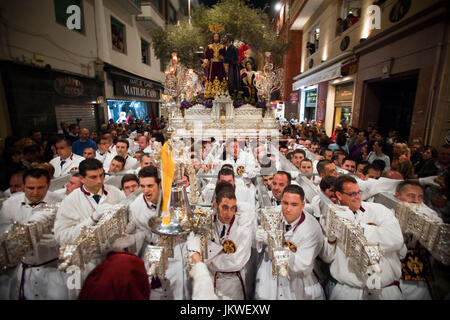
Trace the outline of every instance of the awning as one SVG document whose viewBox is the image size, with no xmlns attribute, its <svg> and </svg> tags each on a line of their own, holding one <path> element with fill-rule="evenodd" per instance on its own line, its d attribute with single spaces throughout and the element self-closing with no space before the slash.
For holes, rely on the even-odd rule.
<svg viewBox="0 0 450 320">
<path fill-rule="evenodd" d="M 293 86 L 293 91 L 299 90 L 303 87 L 307 87 L 313 85 L 338 78 L 342 76 L 341 72 L 341 68 L 349 57 L 350 57 L 354 54 L 351 52 L 346 52 L 331 59 L 311 69 L 306 71 L 299 75 L 293 78 L 294 81 Z"/>
</svg>

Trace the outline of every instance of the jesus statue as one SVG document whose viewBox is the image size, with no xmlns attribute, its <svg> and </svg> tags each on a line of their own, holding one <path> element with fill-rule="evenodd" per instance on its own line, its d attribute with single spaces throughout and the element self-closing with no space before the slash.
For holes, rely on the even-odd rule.
<svg viewBox="0 0 450 320">
<path fill-rule="evenodd" d="M 218 93 L 228 92 L 228 86 L 226 78 L 226 74 L 224 68 L 224 57 L 226 53 L 226 49 L 224 45 L 220 43 L 220 34 L 214 31 L 213 36 L 213 43 L 208 45 L 205 51 L 203 63 L 203 66 L 206 70 L 206 79 L 204 89 L 204 99 L 213 98 Z"/>
</svg>

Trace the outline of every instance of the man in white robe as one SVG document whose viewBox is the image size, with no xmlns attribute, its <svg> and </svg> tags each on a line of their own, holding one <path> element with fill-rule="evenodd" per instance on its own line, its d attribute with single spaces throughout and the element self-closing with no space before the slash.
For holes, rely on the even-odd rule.
<svg viewBox="0 0 450 320">
<path fill-rule="evenodd" d="M 149 220 L 157 215 L 156 210 L 160 193 L 160 179 L 158 176 L 158 170 L 153 166 L 148 166 L 141 169 L 139 175 L 140 187 L 143 193 L 137 197 L 135 201 L 131 204 L 129 209 L 130 215 L 130 222 L 127 227 L 127 235 L 124 240 L 118 239 L 123 242 L 123 248 L 135 246 L 135 254 L 139 255 L 144 259 L 145 250 L 147 245 L 157 245 L 161 237 L 157 234 L 152 232 L 149 226 Z M 181 239 L 174 244 L 174 257 L 168 259 L 168 267 L 165 274 L 165 278 L 161 279 L 157 277 L 149 279 L 151 286 L 150 300 L 181 300 L 190 298 L 190 293 L 187 286 L 187 280 L 188 278 L 185 258 L 186 254 L 185 249 L 185 241 Z M 118 245 L 116 242 L 114 246 Z"/>
<path fill-rule="evenodd" d="M 121 202 L 125 196 L 119 189 L 111 185 L 104 185 L 105 173 L 102 165 L 100 161 L 96 159 L 85 159 L 80 165 L 79 172 L 81 175 L 81 179 L 83 186 L 75 190 L 63 200 L 59 209 L 55 222 L 55 236 L 58 242 L 62 245 L 73 241 L 80 233 L 82 227 L 85 226 L 95 225 L 100 219 L 106 209 Z"/>
<path fill-rule="evenodd" d="M 398 221 L 389 209 L 380 204 L 361 201 L 361 191 L 355 179 L 349 175 L 339 176 L 335 186 L 335 193 L 341 205 L 348 210 L 338 215 L 363 228 L 367 241 L 371 243 L 379 243 L 383 256 L 380 262 L 381 272 L 379 276 L 381 287 L 375 298 L 383 300 L 393 300 L 404 299 L 400 289 L 401 265 L 399 257 L 403 244 L 403 236 Z M 374 298 L 374 292 L 368 290 L 366 281 L 357 274 L 351 270 L 349 260 L 344 253 L 336 244 L 337 239 L 325 237 L 323 250 L 320 255 L 323 261 L 330 264 L 330 273 L 337 283 L 331 294 L 330 300 L 360 300 Z"/>
<path fill-rule="evenodd" d="M 422 186 L 414 182 L 406 181 L 399 184 L 395 193 L 395 197 L 401 201 L 413 204 L 416 210 L 433 220 L 440 223 L 443 222 L 437 213 L 428 207 L 423 202 L 424 191 Z M 404 297 L 408 300 L 431 300 L 431 294 L 426 281 L 408 281 L 401 278 L 400 285 Z M 418 245 L 418 239 L 411 235 L 405 235 L 405 243 L 404 250 L 400 258 L 404 259 L 408 249 L 414 251 L 415 248 L 421 248 Z"/>
<path fill-rule="evenodd" d="M 214 278 L 215 288 L 215 292 L 219 299 L 225 299 L 239 300 L 246 299 L 247 296 L 245 284 L 245 278 L 246 274 L 245 267 L 251 256 L 252 236 L 253 221 L 246 215 L 238 211 L 234 189 L 232 185 L 226 182 L 221 182 L 218 186 L 214 206 L 217 211 L 215 217 L 214 226 L 213 239 L 208 241 L 208 256 L 205 262 Z"/>
<path fill-rule="evenodd" d="M 111 153 L 108 153 L 103 164 L 105 170 L 108 170 L 112 161 L 116 155 L 118 155 L 124 158 L 125 160 L 125 165 L 123 169 L 124 171 L 132 170 L 136 169 L 138 166 L 138 161 L 134 158 L 128 154 L 129 148 L 129 144 L 128 140 L 118 140 L 115 147 L 117 154 Z"/>
<path fill-rule="evenodd" d="M 72 153 L 71 141 L 67 139 L 62 138 L 57 141 L 55 146 L 58 154 L 58 157 L 51 159 L 50 163 L 55 169 L 53 177 L 56 178 L 70 173 L 70 171 L 78 170 L 79 163 L 85 159 L 77 154 Z"/>
<path fill-rule="evenodd" d="M 27 266 L 22 280 L 23 265 L 21 264 L 15 268 L 0 272 L 0 299 L 26 299 L 30 300 L 51 299 L 64 299 L 65 295 L 65 283 L 55 268 L 56 260 L 59 252 L 57 244 L 52 234 L 47 234 L 42 236 L 42 240 L 39 244 L 37 250 L 27 253 L 23 261 Z M 15 194 L 5 201 L 0 212 L 0 235 L 11 227 L 14 221 L 21 223 L 29 223 L 39 221 L 45 222 L 49 217 L 49 213 L 41 210 L 42 206 L 46 204 L 55 204 L 61 202 L 63 197 L 53 192 L 48 191 L 50 184 L 50 177 L 48 171 L 41 169 L 30 169 L 23 175 L 24 191 Z M 19 293 L 20 286 L 22 289 Z"/>
<path fill-rule="evenodd" d="M 272 258 L 269 251 L 268 245 L 268 233 L 259 226 L 256 236 L 257 246 L 260 252 L 265 244 L 264 258 L 257 272 L 256 287 L 256 299 L 283 300 L 323 300 L 325 297 L 321 286 L 313 271 L 315 259 L 319 254 L 323 244 L 323 237 L 321 228 L 316 219 L 312 216 L 303 212 L 305 204 L 304 199 L 304 192 L 301 187 L 294 185 L 290 185 L 283 190 L 281 210 L 284 233 L 284 238 L 290 249 L 290 256 L 288 266 L 290 280 L 283 277 L 272 277 Z"/>
</svg>

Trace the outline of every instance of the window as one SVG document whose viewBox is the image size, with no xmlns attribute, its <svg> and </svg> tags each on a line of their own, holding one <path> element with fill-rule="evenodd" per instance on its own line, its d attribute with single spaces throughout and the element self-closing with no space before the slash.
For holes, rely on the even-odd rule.
<svg viewBox="0 0 450 320">
<path fill-rule="evenodd" d="M 174 24 L 175 22 L 176 24 L 176 11 L 172 4 L 169 4 L 169 19 L 170 23 Z"/>
<path fill-rule="evenodd" d="M 161 0 L 153 0 L 151 1 L 156 10 L 162 15 L 163 15 L 163 1 Z"/>
<path fill-rule="evenodd" d="M 113 17 L 111 15 L 111 28 L 112 46 L 113 50 L 119 51 L 120 52 L 126 54 L 126 47 L 125 30 L 125 26 L 119 21 Z"/>
<path fill-rule="evenodd" d="M 141 49 L 142 63 L 149 65 L 150 65 L 151 60 L 150 59 L 150 44 L 146 41 L 143 39 L 141 39 Z"/>
<path fill-rule="evenodd" d="M 179 11 L 182 15 L 187 16 L 188 16 L 188 8 L 187 10 L 186 2 L 183 0 L 179 0 Z M 191 0 L 187 0 L 189 1 Z"/>
<path fill-rule="evenodd" d="M 67 19 L 73 14 L 67 13 L 67 8 L 72 5 L 77 5 L 81 10 L 81 29 L 72 29 L 80 33 L 84 33 L 84 32 L 83 9 L 81 0 L 54 0 L 55 16 L 57 24 L 58 23 L 66 27 L 67 25 Z"/>
<path fill-rule="evenodd" d="M 341 9 L 341 14 L 337 21 L 337 35 L 343 32 L 359 21 L 361 16 L 361 6 L 362 8 L 361 0 L 342 0 Z"/>
<path fill-rule="evenodd" d="M 310 31 L 309 40 L 306 47 L 307 49 L 307 56 L 309 56 L 313 54 L 318 50 L 319 46 L 320 28 L 320 24 L 318 24 Z"/>
</svg>

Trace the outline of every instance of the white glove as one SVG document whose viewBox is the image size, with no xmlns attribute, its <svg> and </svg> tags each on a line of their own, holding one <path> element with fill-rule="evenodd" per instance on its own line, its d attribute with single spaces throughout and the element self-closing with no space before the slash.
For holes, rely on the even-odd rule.
<svg viewBox="0 0 450 320">
<path fill-rule="evenodd" d="M 420 184 L 425 186 L 430 185 L 438 187 L 440 187 L 440 185 L 434 181 L 438 176 L 430 176 L 428 177 L 420 178 L 418 179 Z"/>
<path fill-rule="evenodd" d="M 257 242 L 262 242 L 267 245 L 268 243 L 268 233 L 260 226 L 259 226 L 256 231 L 256 234 L 255 238 Z"/>
<path fill-rule="evenodd" d="M 125 251 L 123 250 L 132 246 L 136 243 L 134 236 L 130 235 L 126 235 L 118 239 L 112 244 L 112 250 Z"/>
<path fill-rule="evenodd" d="M 192 254 L 196 252 L 201 253 L 201 242 L 199 237 L 197 236 L 192 232 L 191 232 L 187 238 L 186 247 L 188 251 L 193 251 L 193 253 Z"/>
<path fill-rule="evenodd" d="M 34 211 L 31 216 L 28 220 L 27 223 L 31 223 L 38 222 L 44 223 L 49 219 L 52 214 L 52 212 L 46 211 Z"/>
</svg>

